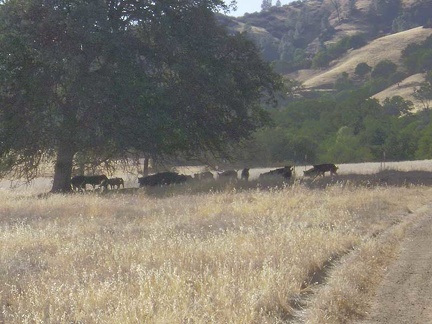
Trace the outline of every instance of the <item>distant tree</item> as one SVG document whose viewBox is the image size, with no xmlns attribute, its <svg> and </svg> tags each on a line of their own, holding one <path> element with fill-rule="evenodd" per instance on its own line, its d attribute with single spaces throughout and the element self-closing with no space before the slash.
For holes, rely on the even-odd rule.
<svg viewBox="0 0 432 324">
<path fill-rule="evenodd" d="M 387 78 L 393 73 L 395 73 L 397 69 L 397 65 L 391 61 L 387 59 L 381 61 L 376 65 L 372 71 L 371 76 L 374 78 L 380 77 Z"/>
<path fill-rule="evenodd" d="M 334 85 L 334 88 L 339 91 L 347 90 L 352 88 L 353 84 L 351 80 L 350 81 L 349 76 L 347 72 L 343 72 L 337 79 Z"/>
<path fill-rule="evenodd" d="M 295 39 L 299 39 L 303 37 L 303 34 L 305 30 L 305 25 L 306 25 L 304 20 L 300 19 L 296 21 L 295 27 L 295 31 L 293 37 Z"/>
<path fill-rule="evenodd" d="M 394 19 L 392 23 L 392 31 L 395 32 L 400 32 L 415 27 L 415 24 L 411 22 L 411 18 L 409 13 L 405 12 L 403 12 L 403 13 Z"/>
<path fill-rule="evenodd" d="M 432 84 L 432 70 L 431 70 L 427 72 L 425 76 L 425 81 L 431 84 Z"/>
<path fill-rule="evenodd" d="M 426 81 L 427 82 L 422 82 L 419 86 L 414 89 L 413 96 L 416 99 L 420 101 L 424 109 L 429 109 L 431 108 L 432 96 L 432 85 L 431 83 Z"/>
<path fill-rule="evenodd" d="M 312 137 L 305 136 L 301 134 L 297 136 L 291 136 L 289 143 L 289 147 L 290 151 L 289 159 L 295 162 L 306 162 L 313 163 L 317 162 L 317 158 L 318 146 L 316 139 Z"/>
<path fill-rule="evenodd" d="M 367 74 L 371 72 L 372 68 L 367 63 L 363 62 L 357 65 L 354 72 L 355 74 L 361 77 L 365 77 Z"/>
<path fill-rule="evenodd" d="M 266 11 L 270 9 L 272 6 L 272 0 L 263 0 L 261 6 L 262 11 Z"/>
<path fill-rule="evenodd" d="M 390 128 L 383 148 L 386 153 L 386 157 L 390 160 L 407 160 L 416 158 L 415 152 L 418 148 L 418 143 L 422 133 L 419 129 L 418 116 L 413 114 L 400 117 L 392 116 L 390 118 Z"/>
<path fill-rule="evenodd" d="M 331 28 L 331 25 L 329 19 L 330 14 L 328 12 L 324 12 L 321 18 L 320 24 L 321 32 L 322 32 L 326 30 Z"/>
<path fill-rule="evenodd" d="M 0 172 L 18 171 L 18 175 L 31 179 L 37 176 L 37 167 L 44 161 L 52 162 L 54 167 L 53 192 L 69 192 L 72 169 L 77 157 L 96 156 L 99 163 L 121 158 L 127 159 L 135 152 L 142 152 L 161 157 L 199 157 L 206 152 L 218 156 L 268 122 L 268 115 L 262 108 L 263 99 L 281 88 L 280 79 L 261 58 L 256 47 L 242 35 L 230 35 L 217 22 L 213 12 L 224 8 L 219 0 L 191 1 L 152 1 L 148 2 L 122 1 L 67 0 L 54 3 L 48 0 L 0 1 Z"/>
<path fill-rule="evenodd" d="M 281 7 L 282 5 L 280 0 L 277 0 L 276 3 L 276 7 Z"/>
<path fill-rule="evenodd" d="M 416 158 L 421 159 L 431 159 L 432 157 L 432 124 L 430 124 L 421 132 L 421 136 L 419 139 L 418 144 L 418 148 L 415 154 L 416 154 Z"/>
<path fill-rule="evenodd" d="M 339 0 L 330 0 L 331 3 L 336 11 L 338 23 L 339 22 L 340 24 L 341 20 L 341 1 Z"/>
<path fill-rule="evenodd" d="M 357 10 L 356 5 L 356 0 L 348 0 L 347 5 L 346 3 L 347 8 L 347 12 L 350 16 L 351 15 Z"/>
<path fill-rule="evenodd" d="M 394 96 L 390 98 L 386 98 L 383 102 L 383 108 L 384 112 L 386 115 L 397 116 L 410 115 L 414 107 L 413 102 L 404 99 L 400 96 Z"/>
<path fill-rule="evenodd" d="M 372 116 L 367 116 L 364 120 L 363 124 L 364 124 L 363 128 L 359 136 L 362 143 L 369 148 L 372 153 L 376 159 L 381 158 L 382 150 L 388 135 L 390 126 L 389 119 L 383 116 L 379 119 Z"/>
<path fill-rule="evenodd" d="M 288 160 L 290 156 L 289 141 L 289 137 L 286 129 L 276 128 L 267 128 L 259 131 L 256 135 L 256 139 L 260 148 L 265 148 L 266 153 L 269 157 L 269 161 L 272 162 L 279 161 L 279 162 Z"/>
<path fill-rule="evenodd" d="M 271 35 L 263 34 L 265 35 L 260 35 L 255 42 L 258 43 L 262 55 L 265 60 L 270 62 L 279 59 L 280 55 L 279 54 L 279 50 L 280 50 L 279 46 L 275 40 Z"/>
<path fill-rule="evenodd" d="M 405 66 L 411 73 L 417 73 L 432 70 L 432 36 L 429 36 L 426 40 L 420 43 L 410 43 L 402 52 L 402 59 Z"/>
<path fill-rule="evenodd" d="M 326 50 L 322 50 L 317 53 L 312 60 L 312 67 L 315 68 L 322 68 L 328 66 L 329 62 L 330 62 L 331 58 Z"/>
<path fill-rule="evenodd" d="M 349 48 L 357 49 L 364 46 L 367 43 L 364 35 L 362 34 L 357 34 L 350 36 L 348 39 L 349 44 Z"/>
<path fill-rule="evenodd" d="M 329 13 L 327 12 L 325 12 L 321 18 L 320 23 L 320 32 L 319 39 L 320 41 L 324 41 L 330 39 L 333 34 L 334 34 L 335 30 L 335 28 L 330 24 L 329 17 Z"/>
<path fill-rule="evenodd" d="M 350 127 L 342 126 L 336 135 L 335 139 L 327 144 L 324 151 L 320 156 L 320 160 L 327 161 L 336 161 L 339 163 L 358 162 L 369 161 L 373 160 L 373 156 L 369 149 L 362 144 L 360 137 L 354 135 L 353 131 Z"/>
<path fill-rule="evenodd" d="M 294 61 L 301 61 L 305 59 L 306 55 L 306 51 L 300 48 L 296 48 L 294 52 Z"/>
<path fill-rule="evenodd" d="M 288 35 L 284 35 L 280 41 L 278 50 L 280 57 L 279 59 L 282 61 L 291 61 L 293 58 L 293 54 L 295 50 L 295 48 L 290 37 Z"/>
<path fill-rule="evenodd" d="M 402 0 L 372 0 L 369 9 L 369 13 L 377 18 L 381 22 L 386 21 L 390 21 L 390 22 L 398 16 L 400 11 L 402 7 Z"/>
</svg>

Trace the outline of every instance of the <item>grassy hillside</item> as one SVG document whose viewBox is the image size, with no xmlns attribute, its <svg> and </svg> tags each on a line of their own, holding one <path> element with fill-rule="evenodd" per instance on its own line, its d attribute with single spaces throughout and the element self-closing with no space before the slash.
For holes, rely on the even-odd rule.
<svg viewBox="0 0 432 324">
<path fill-rule="evenodd" d="M 296 2 L 280 7 L 273 7 L 268 11 L 252 14 L 230 20 L 229 27 L 237 31 L 246 31 L 257 43 L 263 49 L 265 57 L 270 60 L 276 60 L 274 65 L 282 71 L 287 68 L 287 63 L 278 60 L 284 55 L 282 51 L 288 51 L 288 57 L 293 60 L 294 55 L 303 55 L 303 63 L 289 63 L 290 72 L 283 72 L 286 77 L 302 82 L 306 89 L 327 89 L 331 88 L 339 76 L 346 71 L 352 78 L 356 65 L 363 62 L 373 67 L 380 61 L 387 59 L 398 65 L 401 72 L 405 72 L 400 60 L 402 50 L 410 43 L 423 41 L 432 34 L 432 28 L 421 28 L 428 16 L 421 13 L 432 9 L 432 1 L 403 0 L 399 15 L 405 14 L 404 19 L 411 19 L 410 24 L 416 26 L 400 32 L 391 31 L 393 19 L 380 23 L 380 16 L 372 17 L 370 11 L 372 0 L 356 0 L 354 8 L 350 8 L 348 0 L 339 0 L 339 16 L 333 1 L 329 0 L 320 1 L 308 0 L 301 2 Z M 368 40 L 363 47 L 353 49 L 331 61 L 328 66 L 319 68 L 304 68 L 305 62 L 312 59 L 322 46 L 330 46 L 345 37 L 361 34 Z M 417 83 L 422 80 L 421 75 L 412 76 L 408 75 L 406 80 L 400 82 L 399 87 L 395 84 L 389 88 L 372 96 L 381 100 L 389 96 L 400 95 L 405 99 L 413 101 L 417 109 L 421 108 L 420 104 L 413 99 L 412 92 Z M 302 49 L 297 54 L 293 54 L 294 48 Z M 327 25 L 322 22 L 328 20 Z"/>
<path fill-rule="evenodd" d="M 300 185 L 268 189 L 242 190 L 231 184 L 219 191 L 195 193 L 192 186 L 175 186 L 166 189 L 140 190 L 132 194 L 114 194 L 56 195 L 41 200 L 29 192 L 0 190 L 0 241 L 2 262 L 0 266 L 0 322 L 11 323 L 38 322 L 145 323 L 172 323 L 193 322 L 276 323 L 302 319 L 310 323 L 345 322 L 366 313 L 371 296 L 387 265 L 394 257 L 405 230 L 417 215 L 416 210 L 428 201 L 431 191 L 424 187 L 358 187 L 347 182 L 345 186 L 338 184 L 316 191 Z"/>
<path fill-rule="evenodd" d="M 402 50 L 414 40 L 417 42 L 422 42 L 432 34 L 432 29 L 428 28 L 417 27 L 409 30 L 375 39 L 362 48 L 353 50 L 339 60 L 334 61 L 328 69 L 320 71 L 308 70 L 302 70 L 288 76 L 302 82 L 305 87 L 314 89 L 327 88 L 335 83 L 336 79 L 344 72 L 348 73 L 352 77 L 354 77 L 354 70 L 359 63 L 366 63 L 370 66 L 374 66 L 381 61 L 387 59 L 399 65 Z M 420 102 L 415 99 L 412 95 L 415 87 L 424 81 L 424 74 L 417 74 L 409 76 L 402 81 L 380 92 L 373 96 L 381 101 L 388 97 L 396 96 L 400 96 L 407 100 L 411 100 L 417 110 L 423 108 Z"/>
<path fill-rule="evenodd" d="M 413 90 L 421 83 L 425 81 L 424 74 L 420 73 L 416 74 L 410 76 L 398 83 L 374 95 L 373 98 L 377 98 L 381 102 L 387 98 L 390 98 L 394 96 L 400 96 L 407 100 L 409 100 L 413 102 L 415 109 L 414 111 L 424 109 L 423 104 L 418 100 L 413 97 Z"/>
<path fill-rule="evenodd" d="M 352 76 L 356 67 L 360 63 L 365 62 L 370 66 L 374 66 L 379 62 L 386 59 L 390 60 L 398 64 L 400 59 L 402 50 L 415 39 L 418 42 L 424 41 L 428 36 L 432 35 L 432 29 L 426 28 L 419 27 L 398 33 L 377 38 L 361 48 L 352 50 L 343 57 L 338 60 L 333 62 L 329 68 L 323 71 L 308 71 L 304 74 L 293 75 L 296 79 L 300 81 L 308 88 L 317 88 L 334 83 L 341 73 L 346 72 Z"/>
</svg>

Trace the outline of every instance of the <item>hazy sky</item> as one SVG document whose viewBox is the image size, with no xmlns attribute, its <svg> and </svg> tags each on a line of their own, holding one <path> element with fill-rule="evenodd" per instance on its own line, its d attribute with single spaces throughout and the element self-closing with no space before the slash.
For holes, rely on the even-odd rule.
<svg viewBox="0 0 432 324">
<path fill-rule="evenodd" d="M 238 10 L 234 12 L 234 11 L 230 12 L 229 15 L 236 16 L 242 16 L 246 13 L 252 13 L 261 11 L 261 8 L 262 0 L 237 0 L 237 4 Z M 287 4 L 293 1 L 294 0 L 281 0 L 281 5 Z M 272 0 L 272 3 L 274 6 L 277 0 Z M 229 3 L 229 0 L 226 0 L 225 3 Z"/>
</svg>

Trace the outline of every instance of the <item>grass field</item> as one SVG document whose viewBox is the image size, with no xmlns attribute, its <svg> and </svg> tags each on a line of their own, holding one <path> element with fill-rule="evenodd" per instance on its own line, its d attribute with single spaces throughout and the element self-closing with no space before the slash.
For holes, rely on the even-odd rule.
<svg viewBox="0 0 432 324">
<path fill-rule="evenodd" d="M 9 323 L 273 323 L 292 322 L 321 323 L 346 323 L 348 319 L 359 318 L 367 311 L 368 301 L 385 270 L 398 251 L 398 243 L 403 237 L 405 229 L 415 220 L 416 210 L 430 201 L 431 188 L 421 185 L 358 185 L 346 180 L 326 183 L 322 186 L 312 187 L 307 182 L 297 181 L 284 186 L 259 186 L 252 180 L 248 185 L 224 183 L 216 186 L 207 184 L 189 184 L 164 188 L 128 190 L 124 193 L 59 195 L 38 198 L 34 187 L 0 190 L 0 322 Z M 342 168 L 340 177 L 348 176 L 348 169 Z"/>
</svg>

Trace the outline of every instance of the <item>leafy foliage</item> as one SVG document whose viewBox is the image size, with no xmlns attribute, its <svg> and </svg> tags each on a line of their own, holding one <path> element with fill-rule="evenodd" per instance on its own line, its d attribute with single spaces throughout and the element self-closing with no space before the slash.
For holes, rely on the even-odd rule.
<svg viewBox="0 0 432 324">
<path fill-rule="evenodd" d="M 13 0 L 0 4 L 0 151 L 7 162 L 6 168 L 19 167 L 23 161 L 37 167 L 41 154 L 56 158 L 53 191 L 68 191 L 73 158 L 75 154 L 98 156 L 98 163 L 114 158 L 128 157 L 131 152 L 144 152 L 156 156 L 180 156 L 199 157 L 204 152 L 216 155 L 227 154 L 229 146 L 251 136 L 252 132 L 269 121 L 260 104 L 266 96 L 269 100 L 281 86 L 280 79 L 261 58 L 255 45 L 242 35 L 230 35 L 216 21 L 213 11 L 226 8 L 222 1 L 166 1 L 150 2 L 69 0 L 54 6 L 45 0 Z"/>
<path fill-rule="evenodd" d="M 391 61 L 386 59 L 387 60 L 380 61 L 373 69 L 370 75 L 374 78 L 382 77 L 384 78 L 388 78 L 391 74 L 395 73 L 397 69 L 397 65 Z"/>
<path fill-rule="evenodd" d="M 430 115 L 429 110 L 413 114 L 413 103 L 399 96 L 387 98 L 380 103 L 368 98 L 373 95 L 397 83 L 412 73 L 426 73 L 426 81 L 417 88 L 414 96 L 424 103 L 424 108 L 430 107 L 431 94 L 430 83 L 432 67 L 430 51 L 432 36 L 421 43 L 409 45 L 402 53 L 403 67 L 398 66 L 396 62 L 384 60 L 373 66 L 363 63 L 358 64 L 353 76 L 343 72 L 333 85 L 329 85 L 329 91 L 316 91 L 302 92 L 303 98 L 297 97 L 270 114 L 276 125 L 257 132 L 257 145 L 270 162 L 281 162 L 281 158 L 296 163 L 329 162 L 379 161 L 384 158 L 395 160 L 432 157 L 429 138 Z M 370 28 L 367 33 L 341 38 L 335 42 L 333 38 L 335 31 L 329 23 L 329 11 L 321 10 L 318 20 L 308 3 L 300 2 L 293 3 L 292 10 L 286 10 L 286 25 L 284 30 L 290 29 L 279 39 L 280 29 L 277 33 L 272 29 L 273 47 L 279 42 L 279 60 L 275 59 L 274 64 L 278 71 L 288 73 L 305 67 L 315 69 L 325 68 L 334 60 L 345 54 L 350 49 L 360 48 L 380 33 L 395 32 L 426 24 L 432 4 L 429 0 L 402 5 L 402 1 L 372 0 L 367 18 L 353 5 L 354 1 L 349 1 L 350 10 L 339 11 L 339 20 L 362 19 Z M 319 33 L 315 33 L 316 42 L 312 45 L 304 35 L 312 32 L 310 21 L 320 22 Z M 333 9 L 331 17 L 337 16 L 339 1 L 326 2 Z M 294 52 L 302 50 L 302 54 L 296 61 Z M 260 27 L 266 29 L 265 23 L 261 19 Z M 281 18 L 282 12 L 277 13 Z"/>
<path fill-rule="evenodd" d="M 347 52 L 351 48 L 355 49 L 363 46 L 367 43 L 364 35 L 360 34 L 355 34 L 357 35 L 347 36 L 343 38 L 334 44 L 327 47 L 325 47 L 314 56 L 312 65 L 314 68 L 318 68 L 327 66 L 329 62 L 339 57 Z"/>
<path fill-rule="evenodd" d="M 414 98 L 415 98 L 420 101 L 425 109 L 429 109 L 432 101 L 432 84 L 429 82 L 422 82 L 419 87 L 416 87 L 413 94 Z"/>
<path fill-rule="evenodd" d="M 398 96 L 385 99 L 382 105 L 375 100 L 368 98 L 367 92 L 362 90 L 351 91 L 349 96 L 342 100 L 340 98 L 322 97 L 318 99 L 299 100 L 271 113 L 275 125 L 257 132 L 256 139 L 255 153 L 260 152 L 259 156 L 267 156 L 265 163 L 280 163 L 284 161 L 297 164 L 307 164 L 331 162 L 338 163 L 373 161 L 381 161 L 384 157 L 388 160 L 401 160 L 417 158 L 432 158 L 430 136 L 432 121 L 430 109 L 415 114 L 411 113 L 413 104 Z"/>
<path fill-rule="evenodd" d="M 407 46 L 402 52 L 402 59 L 405 66 L 411 73 L 415 73 L 432 70 L 432 36 L 429 36 L 425 41 L 418 44 L 414 43 Z"/>
<path fill-rule="evenodd" d="M 361 77 L 363 77 L 372 71 L 372 67 L 371 67 L 366 63 L 362 62 L 357 65 L 354 72 L 355 74 Z"/>
</svg>

